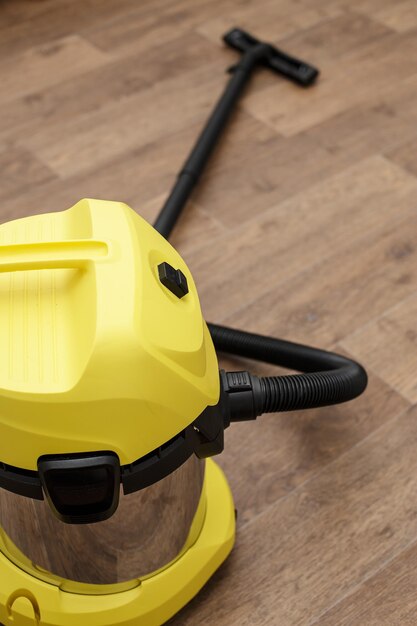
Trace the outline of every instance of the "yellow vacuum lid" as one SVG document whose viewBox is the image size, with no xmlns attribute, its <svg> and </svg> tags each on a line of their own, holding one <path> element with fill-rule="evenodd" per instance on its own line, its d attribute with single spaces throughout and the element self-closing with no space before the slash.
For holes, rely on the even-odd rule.
<svg viewBox="0 0 417 626">
<path fill-rule="evenodd" d="M 36 471 L 39 456 L 107 450 L 116 452 L 122 464 L 129 464 L 166 442 L 193 421 L 207 406 L 216 404 L 219 397 L 218 363 L 209 332 L 202 316 L 195 284 L 185 263 L 169 243 L 131 209 L 123 203 L 84 199 L 67 211 L 34 216 L 0 225 L 0 434 L 0 460 L 5 464 Z"/>
</svg>

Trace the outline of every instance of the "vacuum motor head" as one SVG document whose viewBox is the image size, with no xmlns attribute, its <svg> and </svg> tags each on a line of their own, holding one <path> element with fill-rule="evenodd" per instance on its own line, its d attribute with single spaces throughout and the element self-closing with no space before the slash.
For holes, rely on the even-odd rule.
<svg viewBox="0 0 417 626">
<path fill-rule="evenodd" d="M 203 319 L 193 278 L 182 258 L 164 238 L 124 203 L 84 199 L 67 211 L 30 217 L 3 224 L 0 228 L 0 413 L 0 469 L 25 470 L 29 493 L 30 472 L 37 472 L 40 458 L 47 463 L 39 473 L 45 490 L 48 474 L 54 467 L 49 461 L 95 454 L 101 457 L 100 473 L 111 483 L 115 477 L 111 468 L 115 465 L 128 466 L 163 445 L 188 426 L 209 406 L 218 403 L 220 390 L 217 358 L 209 332 Z M 90 493 L 100 488 L 91 482 Z M 13 489 L 13 478 L 7 487 Z M 67 479 L 61 474 L 64 486 Z"/>
</svg>

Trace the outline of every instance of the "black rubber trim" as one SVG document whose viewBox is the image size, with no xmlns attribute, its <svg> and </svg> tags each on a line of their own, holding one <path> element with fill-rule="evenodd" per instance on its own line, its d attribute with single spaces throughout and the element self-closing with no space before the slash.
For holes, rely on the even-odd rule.
<svg viewBox="0 0 417 626">
<path fill-rule="evenodd" d="M 129 494 L 144 488 L 164 478 L 177 469 L 195 452 L 196 438 L 193 423 L 168 441 L 131 464 L 121 466 L 121 480 L 124 494 Z M 45 499 L 39 472 L 22 469 L 2 463 L 0 463 L 0 487 L 15 494 L 38 500 Z M 92 451 L 91 456 L 98 454 Z"/>
<path fill-rule="evenodd" d="M 0 462 L 0 487 L 15 494 L 38 500 L 43 500 L 44 498 L 42 487 L 39 475 L 37 471 L 24 470 L 10 465 L 5 464 Z"/>
<path fill-rule="evenodd" d="M 149 486 L 164 478 L 180 467 L 194 452 L 194 426 L 191 425 L 168 441 L 161 446 L 152 451 L 132 464 L 122 466 L 122 480 L 123 490 L 125 495 L 132 493 Z"/>
</svg>

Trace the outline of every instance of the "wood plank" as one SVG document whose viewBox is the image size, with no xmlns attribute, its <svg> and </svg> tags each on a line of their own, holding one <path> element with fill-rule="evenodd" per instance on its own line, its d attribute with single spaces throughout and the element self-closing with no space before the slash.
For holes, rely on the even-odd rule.
<svg viewBox="0 0 417 626">
<path fill-rule="evenodd" d="M 0 152 L 0 199 L 3 200 L 16 195 L 29 188 L 34 189 L 36 186 L 56 180 L 56 177 L 50 169 L 36 159 L 33 154 L 23 149 L 15 147 L 4 147 Z"/>
<path fill-rule="evenodd" d="M 297 32 L 310 28 L 342 13 L 342 9 L 330 3 L 325 6 L 315 3 L 307 7 L 289 0 L 282 0 L 278 2 L 274 0 L 265 0 L 260 7 L 259 3 L 250 3 L 244 4 L 236 12 L 236 5 L 218 12 L 212 19 L 207 19 L 197 30 L 219 46 L 223 35 L 235 25 L 254 34 L 263 40 L 278 44 L 283 39 Z"/>
<path fill-rule="evenodd" d="M 32 213 L 66 209 L 83 197 L 94 197 L 106 199 L 115 199 L 126 202 L 147 218 L 153 219 L 160 207 L 155 204 L 148 209 L 144 205 L 158 197 L 164 197 L 174 182 L 185 158 L 201 128 L 201 121 L 165 137 L 163 143 L 159 140 L 127 153 L 123 158 L 117 158 L 102 166 L 91 170 L 83 171 L 65 180 L 55 180 L 35 188 L 22 186 L 21 192 L 8 200 L 7 204 L 2 207 L 1 219 L 24 216 Z M 238 162 L 245 159 L 248 151 L 252 154 L 260 153 L 270 140 L 275 137 L 275 133 L 250 116 L 241 112 L 227 135 L 220 144 L 207 173 L 207 178 L 212 180 L 223 167 L 224 163 Z M 183 228 L 179 226 L 180 233 Z"/>
<path fill-rule="evenodd" d="M 355 591 L 323 615 L 311 625 L 330 626 L 349 626 L 353 624 L 365 624 L 369 626 L 390 626 L 397 624 L 403 626 L 414 626 L 416 622 L 417 607 L 415 590 L 417 583 L 417 546 L 414 539 L 410 546 L 393 559 L 380 571 L 366 581 Z"/>
<path fill-rule="evenodd" d="M 415 103 L 417 96 L 417 80 L 413 78 L 403 82 L 390 92 L 382 96 L 378 95 L 367 100 L 325 120 L 309 129 L 303 134 L 336 155 L 341 153 L 353 162 L 379 152 L 383 152 L 401 166 L 407 165 L 401 157 L 401 146 L 405 143 L 410 145 L 408 152 L 411 160 L 415 153 L 412 149 L 413 140 L 409 139 L 417 135 Z"/>
<path fill-rule="evenodd" d="M 327 607 L 339 601 L 383 567 L 387 560 L 400 553 L 416 538 L 417 518 L 412 504 L 417 496 L 417 484 L 410 478 L 417 470 L 415 448 L 417 441 L 417 409 L 413 408 L 401 416 L 391 420 L 300 488 L 272 505 L 262 514 L 240 527 L 238 543 L 227 565 L 186 609 L 169 623 L 184 626 L 193 624 L 227 626 L 235 623 L 244 626 L 265 626 L 274 622 L 288 626 L 301 626 L 315 621 Z"/>
<path fill-rule="evenodd" d="M 392 309 L 344 339 L 343 344 L 359 359 L 366 359 L 368 366 L 412 403 L 417 403 L 417 349 L 417 334 L 415 329 L 417 314 L 417 293 L 394 305 Z M 397 256 L 408 255 L 408 247 L 396 249 Z"/>
<path fill-rule="evenodd" d="M 156 44 L 167 43 L 195 29 L 206 20 L 232 7 L 236 10 L 246 4 L 245 0 L 199 0 L 198 10 L 187 0 L 165 1 L 159 8 L 152 2 L 137 3 L 138 11 L 126 13 L 108 23 L 92 25 L 84 32 L 90 41 L 102 49 L 111 52 L 115 55 L 123 56 L 148 50 Z"/>
<path fill-rule="evenodd" d="M 284 140 L 278 136 L 263 146 L 262 151 L 258 153 L 245 152 L 245 158 L 236 163 L 226 164 L 214 179 L 204 179 L 195 194 L 195 200 L 219 219 L 225 226 L 232 228 L 275 206 L 280 202 L 297 194 L 302 189 L 308 189 L 321 179 L 343 170 L 347 164 L 344 154 L 334 155 L 308 138 L 296 136 Z M 234 180 L 239 180 L 239 184 L 234 184 Z"/>
<path fill-rule="evenodd" d="M 149 85 L 138 73 L 138 58 L 134 58 L 115 62 L 110 62 L 73 76 L 57 84 L 39 89 L 35 85 L 30 93 L 19 97 L 15 96 L 10 102 L 0 103 L 0 118 L 2 122 L 0 129 L 0 137 L 4 140 L 9 137 L 15 140 L 24 139 L 41 128 L 45 128 L 56 124 L 61 125 L 64 121 L 77 116 L 96 113 L 106 104 L 117 101 L 129 95 L 136 93 Z"/>
<path fill-rule="evenodd" d="M 404 32 L 417 27 L 417 6 L 414 0 L 402 0 L 377 8 L 374 14 L 375 19 L 389 27 L 399 32 Z"/>
<path fill-rule="evenodd" d="M 105 54 L 77 35 L 72 35 L 48 44 L 44 44 L 25 52 L 11 63 L 5 60 L 0 63 L 0 73 L 2 77 L 2 89 L 0 93 L 0 102 L 4 103 L 41 90 L 76 75 L 106 63 L 107 59 Z"/>
<path fill-rule="evenodd" d="M 95 114 L 87 114 L 60 124 L 40 129 L 26 140 L 22 140 L 22 144 L 29 148 L 63 178 L 79 172 L 91 170 L 129 151 L 157 140 L 200 120 L 204 120 L 212 106 L 213 98 L 212 94 L 220 90 L 222 80 L 209 64 L 190 74 L 186 73 L 174 78 L 156 84 L 148 90 L 129 96 L 118 102 L 111 102 Z M 181 117 L 176 113 L 181 109 Z"/>
<path fill-rule="evenodd" d="M 2 0 L 0 7 L 2 16 L 1 25 L 2 27 L 6 26 L 4 20 L 6 20 L 7 27 L 14 24 L 18 21 L 28 20 L 32 19 L 41 14 L 44 16 L 48 12 L 56 5 L 56 0 Z"/>
<path fill-rule="evenodd" d="M 366 280 L 367 265 L 359 266 L 352 254 L 361 248 L 361 260 L 371 240 L 378 246 L 385 227 L 389 239 L 389 231 L 402 219 L 415 216 L 416 179 L 377 155 L 311 187 L 307 195 L 304 191 L 287 201 L 276 205 L 261 218 L 252 211 L 252 221 L 234 230 L 232 238 L 227 234 L 213 246 L 210 241 L 202 254 L 191 254 L 188 260 L 200 290 L 205 315 L 210 319 L 224 319 L 226 312 L 243 311 L 237 318 L 240 323 L 249 323 L 253 328 L 259 318 L 268 322 L 266 328 L 283 331 L 288 325 L 291 330 L 305 319 L 298 312 L 294 324 L 284 317 L 284 312 L 290 301 L 308 294 L 312 301 L 317 302 L 316 294 L 307 287 L 311 280 L 322 296 L 329 283 L 333 272 L 335 282 L 343 280 L 344 266 L 337 261 L 338 255 L 348 259 L 350 276 L 346 275 L 345 280 L 353 279 L 353 275 Z M 231 214 L 235 224 L 239 224 L 239 216 L 252 203 L 243 196 L 245 180 L 236 191 L 245 205 Z M 203 207 L 216 217 L 220 212 L 203 201 L 210 195 L 208 190 L 201 198 Z M 317 310 L 305 328 L 308 333 L 319 321 L 320 314 Z M 227 194 L 224 205 L 230 210 Z M 309 310 L 308 302 L 304 302 L 304 307 Z M 357 243 L 364 238 L 367 243 Z"/>
<path fill-rule="evenodd" d="M 226 432 L 225 451 L 217 460 L 223 468 L 230 481 L 239 515 L 239 525 L 245 524 L 321 472 L 330 464 L 395 416 L 407 408 L 410 404 L 388 385 L 384 383 L 370 371 L 367 392 L 356 401 L 343 405 L 313 410 L 261 416 L 256 423 L 250 422 L 233 424 Z M 234 358 L 221 360 L 221 367 L 230 370 L 248 369 L 260 375 L 271 375 L 282 373 L 276 368 Z M 331 348 L 352 357 L 338 345 Z"/>
<path fill-rule="evenodd" d="M 246 219 L 246 212 L 253 214 L 253 205 L 259 211 L 269 207 L 299 191 L 301 185 L 304 190 L 317 179 L 321 179 L 375 153 L 385 150 L 390 158 L 396 146 L 417 135 L 417 117 L 415 103 L 417 96 L 417 77 L 412 77 L 383 96 L 379 95 L 369 97 L 367 101 L 334 116 L 286 141 L 265 146 L 260 154 L 247 153 L 249 158 L 238 167 L 226 164 L 222 174 L 214 180 L 210 180 L 197 197 L 199 204 L 203 204 L 213 212 L 219 211 L 219 219 L 226 220 L 231 216 L 229 226 L 233 225 L 234 212 L 239 211 L 239 220 Z M 230 180 L 241 177 L 241 166 L 245 166 L 245 176 L 238 187 L 230 185 Z M 222 210 L 225 201 L 229 209 L 226 213 Z M 316 168 L 317 162 L 321 166 L 319 172 Z"/>
<path fill-rule="evenodd" d="M 390 6 L 393 0 L 321 0 L 321 6 L 326 7 L 330 4 L 334 4 L 342 10 L 348 12 L 353 10 L 356 12 L 360 12 L 371 17 L 371 18 L 375 15 L 377 11 Z M 316 4 L 316 0 L 302 0 L 303 5 L 307 7 L 313 6 Z"/>
<path fill-rule="evenodd" d="M 1 0 L 1 13 L 5 21 L 2 20 L 0 27 L 8 30 L 11 23 L 17 24 L 18 23 L 33 19 L 35 17 L 40 14 L 45 15 L 55 4 L 55 8 L 58 3 L 53 0 Z M 59 0 L 60 9 L 62 10 L 65 0 Z"/>
<path fill-rule="evenodd" d="M 353 54 L 363 46 L 368 46 L 390 34 L 391 29 L 368 16 L 354 11 L 342 12 L 338 9 L 331 19 L 322 20 L 303 29 L 299 28 L 296 32 L 281 39 L 278 44 L 281 48 L 294 50 L 294 55 L 302 55 L 319 66 L 325 74 L 327 71 L 334 73 L 344 57 Z"/>
<path fill-rule="evenodd" d="M 220 79 L 227 69 L 227 62 L 219 52 L 217 47 L 196 32 L 187 32 L 167 41 L 157 39 L 149 44 L 143 51 L 135 54 L 137 73 L 151 85 L 168 79 L 172 79 L 185 73 L 197 71 L 212 63 L 217 69 Z M 130 54 L 126 59 L 130 61 Z"/>
<path fill-rule="evenodd" d="M 417 74 L 417 39 L 413 33 L 405 35 L 390 33 L 333 62 L 315 87 L 309 90 L 301 90 L 294 87 L 284 98 L 281 85 L 273 86 L 259 93 L 251 93 L 245 101 L 245 108 L 255 116 L 271 125 L 284 135 L 290 136 L 324 121 L 325 119 L 342 112 L 377 95 L 381 96 L 395 88 L 395 83 Z M 409 59 L 409 63 L 404 63 L 405 56 Z M 331 30 L 331 20 L 327 24 Z"/>
<path fill-rule="evenodd" d="M 287 282 L 271 284 L 267 292 L 222 321 L 247 329 L 290 338 L 294 340 L 322 346 L 332 345 L 384 313 L 384 311 L 415 292 L 417 277 L 417 249 L 413 237 L 416 217 L 414 215 L 394 223 L 387 220 L 381 223 L 382 227 L 342 246 L 338 252 L 302 272 Z"/>
<path fill-rule="evenodd" d="M 47 3 L 43 1 L 39 3 L 31 0 L 23 0 L 19 3 L 14 0 L 2 0 L 7 15 L 12 17 L 11 24 L 8 19 L 4 24 L 0 21 L 0 59 L 12 58 L 24 51 L 36 46 L 44 45 L 77 32 L 81 35 L 84 30 L 97 26 L 131 12 L 135 8 L 139 17 L 142 3 L 138 4 L 135 0 L 118 0 L 116 4 L 113 0 L 83 0 L 83 2 L 75 2 L 71 0 L 62 0 Z M 155 8 L 160 7 L 168 0 L 153 0 L 152 4 Z M 144 12 L 149 11 L 150 2 L 143 2 Z M 39 4 L 36 10 L 33 5 Z"/>
<path fill-rule="evenodd" d="M 391 150 L 387 150 L 386 155 L 387 157 L 408 171 L 417 176 L 417 136 L 414 136 L 405 141 Z"/>
<path fill-rule="evenodd" d="M 47 123 L 48 128 L 55 125 L 61 126 L 65 121 L 89 114 L 95 116 L 103 106 L 116 103 L 149 87 L 151 83 L 174 77 L 183 72 L 199 69 L 201 64 L 198 51 L 204 56 L 205 62 L 214 60 L 221 61 L 215 47 L 197 34 L 191 34 L 184 38 L 178 38 L 173 42 L 159 46 L 156 53 L 153 48 L 147 52 L 108 62 L 89 71 L 78 71 L 72 76 L 56 85 L 48 87 L 43 86 L 22 97 L 16 97 L 16 91 L 12 89 L 13 101 L 0 104 L 0 118 L 4 121 L 0 130 L 0 137 L 14 136 L 23 139 L 37 130 L 42 123 Z M 219 77 L 223 73 L 219 67 Z M 40 72 L 43 66 L 38 63 Z M 137 118 L 142 115 L 138 111 Z"/>
</svg>

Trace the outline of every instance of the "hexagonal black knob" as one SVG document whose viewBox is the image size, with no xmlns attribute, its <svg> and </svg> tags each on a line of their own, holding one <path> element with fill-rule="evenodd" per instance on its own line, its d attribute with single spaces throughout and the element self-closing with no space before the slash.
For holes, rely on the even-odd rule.
<svg viewBox="0 0 417 626">
<path fill-rule="evenodd" d="M 158 267 L 159 279 L 163 285 L 179 298 L 183 298 L 189 291 L 187 280 L 181 269 L 174 269 L 171 265 L 166 262 L 162 262 Z"/>
</svg>

